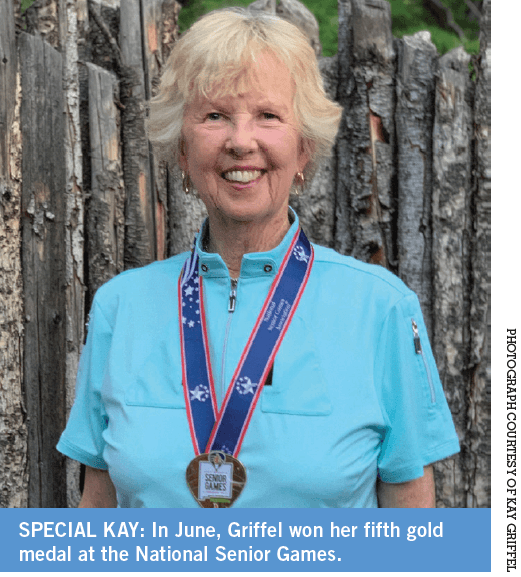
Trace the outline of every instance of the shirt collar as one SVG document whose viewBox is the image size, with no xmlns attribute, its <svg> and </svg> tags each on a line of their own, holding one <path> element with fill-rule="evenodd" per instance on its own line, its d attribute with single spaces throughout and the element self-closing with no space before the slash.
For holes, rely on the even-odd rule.
<svg viewBox="0 0 521 577">
<path fill-rule="evenodd" d="M 297 215 L 291 207 L 289 207 L 289 218 L 293 221 L 288 231 L 279 245 L 273 249 L 266 252 L 250 253 L 245 254 L 242 259 L 240 276 L 241 278 L 265 276 L 272 277 L 276 275 L 286 253 L 299 227 L 299 220 Z M 229 277 L 229 272 L 223 260 L 219 254 L 215 253 L 208 253 L 203 250 L 202 243 L 208 222 L 206 218 L 196 237 L 195 249 L 199 257 L 199 272 L 202 277 Z"/>
</svg>

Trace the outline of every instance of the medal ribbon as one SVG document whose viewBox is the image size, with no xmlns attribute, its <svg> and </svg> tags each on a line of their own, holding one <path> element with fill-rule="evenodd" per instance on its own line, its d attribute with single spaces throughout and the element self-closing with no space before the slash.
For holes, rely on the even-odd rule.
<svg viewBox="0 0 521 577">
<path fill-rule="evenodd" d="M 221 407 L 218 412 L 210 359 L 204 309 L 203 284 L 198 271 L 198 256 L 195 248 L 185 263 L 179 279 L 179 314 L 184 393 L 191 436 L 196 455 L 213 450 L 222 451 L 237 458 L 248 426 L 263 386 L 308 280 L 313 261 L 313 248 L 300 227 L 291 242 L 259 315 L 253 330 L 243 351 Z"/>
</svg>

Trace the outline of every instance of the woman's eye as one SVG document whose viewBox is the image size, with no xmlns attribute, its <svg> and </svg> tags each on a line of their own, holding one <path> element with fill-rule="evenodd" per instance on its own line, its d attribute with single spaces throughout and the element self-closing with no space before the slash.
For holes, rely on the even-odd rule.
<svg viewBox="0 0 521 577">
<path fill-rule="evenodd" d="M 213 121 L 222 119 L 221 118 L 221 114 L 216 112 L 212 112 L 207 115 L 207 117 L 208 119 Z"/>
<path fill-rule="evenodd" d="M 267 120 L 275 119 L 279 118 L 274 114 L 269 112 L 263 112 L 262 114 L 263 118 Z"/>
</svg>

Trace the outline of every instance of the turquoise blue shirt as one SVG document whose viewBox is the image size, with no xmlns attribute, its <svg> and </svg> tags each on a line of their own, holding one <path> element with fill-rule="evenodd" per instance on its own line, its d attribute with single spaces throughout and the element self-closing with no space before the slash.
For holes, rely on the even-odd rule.
<svg viewBox="0 0 521 577">
<path fill-rule="evenodd" d="M 381 267 L 363 263 L 314 244 L 315 259 L 308 283 L 274 363 L 272 384 L 264 387 L 238 457 L 247 469 L 247 484 L 233 507 L 377 507 L 376 477 L 388 483 L 404 482 L 422 476 L 424 466 L 459 451 L 459 445 L 428 340 L 417 297 L 397 277 Z M 186 467 L 195 455 L 189 432 L 182 384 L 178 315 L 178 279 L 188 253 L 120 274 L 99 289 L 92 305 L 87 339 L 79 366 L 75 403 L 57 448 L 63 453 L 91 467 L 108 470 L 116 488 L 120 507 L 198 507 L 185 482 Z M 231 280 L 221 256 L 203 252 L 199 235 L 197 243 L 203 280 L 212 367 L 217 395 L 220 403 L 277 270 L 298 226 L 297 218 L 281 244 L 270 252 L 245 254 L 238 283 L 235 312 L 228 312 Z"/>
</svg>

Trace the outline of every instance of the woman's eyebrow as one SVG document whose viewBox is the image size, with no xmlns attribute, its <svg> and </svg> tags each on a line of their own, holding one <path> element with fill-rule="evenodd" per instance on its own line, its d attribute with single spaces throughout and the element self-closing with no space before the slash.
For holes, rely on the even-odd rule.
<svg viewBox="0 0 521 577">
<path fill-rule="evenodd" d="M 268 99 L 263 99 L 265 100 L 260 100 L 258 103 L 258 108 L 273 108 L 283 112 L 288 112 L 288 108 L 284 103 L 270 100 Z"/>
</svg>

